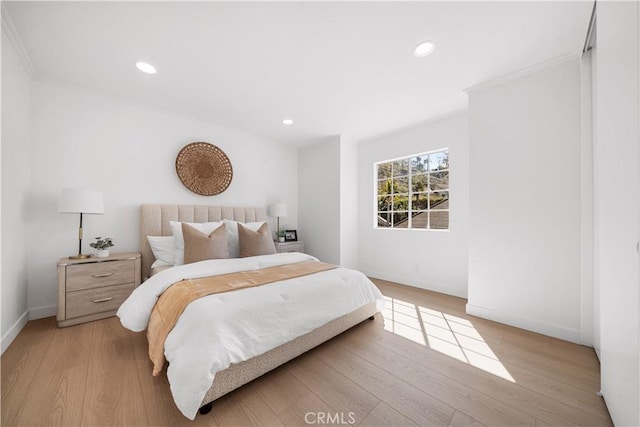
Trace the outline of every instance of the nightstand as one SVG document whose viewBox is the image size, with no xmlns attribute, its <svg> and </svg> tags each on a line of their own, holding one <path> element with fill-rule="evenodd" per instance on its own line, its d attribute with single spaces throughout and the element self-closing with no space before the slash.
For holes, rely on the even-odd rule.
<svg viewBox="0 0 640 427">
<path fill-rule="evenodd" d="M 304 252 L 303 241 L 293 241 L 291 242 L 275 242 L 274 241 L 277 253 L 297 252 Z"/>
<path fill-rule="evenodd" d="M 58 281 L 58 310 L 57 319 L 59 328 L 113 316 L 122 303 L 141 282 L 141 255 L 137 253 L 114 253 L 108 257 L 102 258 L 93 257 L 79 260 L 64 258 L 57 263 Z"/>
</svg>

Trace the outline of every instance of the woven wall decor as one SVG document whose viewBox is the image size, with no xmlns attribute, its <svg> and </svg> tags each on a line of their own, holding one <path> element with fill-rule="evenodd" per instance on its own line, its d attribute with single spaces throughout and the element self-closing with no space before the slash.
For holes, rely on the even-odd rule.
<svg viewBox="0 0 640 427">
<path fill-rule="evenodd" d="M 221 193 L 227 189 L 231 182 L 233 175 L 233 171 L 231 163 L 229 159 L 224 152 L 215 145 L 204 142 L 195 142 L 187 145 L 181 149 L 176 159 L 176 171 L 182 183 L 190 190 L 197 194 L 210 196 Z"/>
</svg>

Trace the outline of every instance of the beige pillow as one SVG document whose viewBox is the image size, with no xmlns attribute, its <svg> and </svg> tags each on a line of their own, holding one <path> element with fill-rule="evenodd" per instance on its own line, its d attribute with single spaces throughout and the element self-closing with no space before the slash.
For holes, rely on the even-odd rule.
<svg viewBox="0 0 640 427">
<path fill-rule="evenodd" d="M 240 250 L 238 234 L 238 222 L 236 221 L 224 219 L 223 222 L 226 227 L 228 236 L 229 256 L 231 258 L 238 258 L 240 255 Z M 255 231 L 266 222 L 262 221 L 260 222 L 242 223 L 247 227 L 254 231 Z M 205 229 L 201 231 L 206 232 Z"/>
<path fill-rule="evenodd" d="M 211 259 L 227 259 L 229 254 L 227 240 L 227 233 L 224 223 L 215 229 L 208 235 L 185 223 L 182 223 L 182 232 L 184 239 L 184 263 L 186 264 Z"/>
<path fill-rule="evenodd" d="M 275 254 L 276 250 L 275 247 L 268 224 L 266 222 L 255 231 L 253 231 L 242 223 L 238 223 L 238 234 L 240 250 L 240 257 L 246 257 L 262 255 Z"/>
<path fill-rule="evenodd" d="M 174 240 L 175 251 L 173 265 L 179 265 L 184 264 L 184 240 L 182 232 L 182 222 L 176 221 L 170 221 L 170 227 Z M 185 222 L 189 225 L 207 235 L 220 226 L 222 222 L 193 223 Z"/>
</svg>

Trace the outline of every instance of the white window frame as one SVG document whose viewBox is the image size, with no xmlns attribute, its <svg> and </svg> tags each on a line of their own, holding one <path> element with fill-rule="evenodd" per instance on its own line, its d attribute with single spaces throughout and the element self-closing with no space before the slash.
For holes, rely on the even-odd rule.
<svg viewBox="0 0 640 427">
<path fill-rule="evenodd" d="M 413 228 L 413 219 L 412 198 L 414 194 L 428 194 L 436 192 L 447 192 L 449 196 L 447 200 L 451 201 L 451 162 L 450 151 L 448 147 L 445 147 L 433 150 L 381 161 L 374 163 L 373 173 L 374 189 L 374 206 L 373 225 L 375 229 L 382 230 L 403 230 L 426 231 L 449 232 L 451 227 L 451 219 L 450 208 L 446 209 L 434 209 L 435 212 L 448 212 L 449 216 L 448 226 L 446 229 L 442 228 L 430 228 L 430 221 L 428 221 L 426 228 Z M 409 167 L 408 170 L 408 175 L 403 175 L 394 177 L 392 172 L 392 179 L 408 177 L 408 204 L 407 208 L 408 220 L 407 228 L 393 227 L 393 221 L 389 227 L 378 226 L 378 203 L 379 197 L 378 190 L 379 182 L 385 179 L 378 179 L 378 171 L 379 165 L 399 161 L 408 160 Z M 411 159 L 415 157 L 426 156 L 441 152 L 447 152 L 449 161 L 449 167 L 443 171 L 447 171 L 449 176 L 448 181 L 449 183 L 447 189 L 432 191 L 429 187 L 429 181 L 427 184 L 427 191 L 418 193 L 413 193 L 412 188 L 412 177 L 420 174 L 412 174 Z M 415 212 L 426 212 L 429 214 L 433 211 L 428 204 L 426 209 Z M 424 174 L 429 174 L 433 171 L 427 170 Z M 394 211 L 392 207 L 391 213 L 406 211 Z"/>
</svg>

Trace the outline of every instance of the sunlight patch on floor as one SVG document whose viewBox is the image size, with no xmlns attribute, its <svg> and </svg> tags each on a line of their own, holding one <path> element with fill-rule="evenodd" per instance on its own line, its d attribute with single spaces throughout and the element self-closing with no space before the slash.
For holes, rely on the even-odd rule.
<svg viewBox="0 0 640 427">
<path fill-rule="evenodd" d="M 432 349 L 462 362 L 509 381 L 515 383 L 514 379 L 469 320 L 417 305 L 395 298 L 385 296 L 386 304 L 382 313 L 384 318 L 385 330 L 409 340 Z"/>
<path fill-rule="evenodd" d="M 396 300 L 385 297 L 386 301 L 383 316 L 385 320 L 385 330 L 405 338 L 422 345 L 426 345 L 425 336 L 421 330 L 420 322 L 415 313 L 415 309 L 413 305 L 400 300 Z"/>
</svg>

